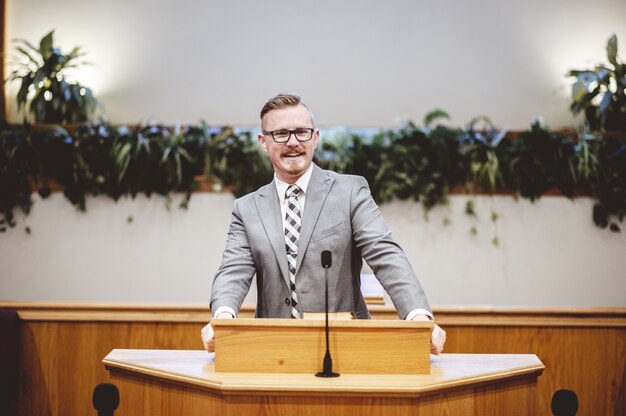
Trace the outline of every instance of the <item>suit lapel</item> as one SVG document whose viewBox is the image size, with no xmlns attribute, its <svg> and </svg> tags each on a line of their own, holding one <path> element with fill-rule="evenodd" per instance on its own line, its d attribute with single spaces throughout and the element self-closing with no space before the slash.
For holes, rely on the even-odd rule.
<svg viewBox="0 0 626 416">
<path fill-rule="evenodd" d="M 285 239 L 278 196 L 275 183 L 272 182 L 259 190 L 255 196 L 255 203 L 262 223 L 279 265 L 282 275 L 289 287 L 289 279 Z"/>
<path fill-rule="evenodd" d="M 314 229 L 316 225 L 322 208 L 331 188 L 333 181 L 325 172 L 316 165 L 314 165 L 313 170 L 309 184 L 307 188 L 306 199 L 302 221 L 302 225 L 298 245 L 298 255 L 296 269 L 297 274 L 304 257 Z"/>
</svg>

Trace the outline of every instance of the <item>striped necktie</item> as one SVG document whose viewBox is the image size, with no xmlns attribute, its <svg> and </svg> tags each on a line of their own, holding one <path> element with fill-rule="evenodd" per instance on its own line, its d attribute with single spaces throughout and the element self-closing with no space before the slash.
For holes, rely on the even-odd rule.
<svg viewBox="0 0 626 416">
<path fill-rule="evenodd" d="M 286 195 L 287 205 L 285 227 L 285 239 L 287 256 L 290 282 L 291 298 L 291 317 L 300 320 L 301 316 L 297 308 L 298 302 L 296 291 L 295 277 L 298 249 L 298 242 L 301 225 L 301 217 L 300 206 L 297 198 L 301 191 L 297 185 L 293 184 L 287 188 Z"/>
</svg>

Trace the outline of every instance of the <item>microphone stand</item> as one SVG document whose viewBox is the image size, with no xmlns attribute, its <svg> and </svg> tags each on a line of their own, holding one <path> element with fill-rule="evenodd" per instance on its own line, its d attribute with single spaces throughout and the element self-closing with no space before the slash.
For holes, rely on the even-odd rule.
<svg viewBox="0 0 626 416">
<path fill-rule="evenodd" d="M 328 291 L 328 267 L 331 265 L 324 265 L 325 271 L 325 327 L 326 349 L 325 355 L 323 361 L 323 371 L 315 374 L 316 377 L 329 378 L 339 377 L 341 375 L 332 371 L 332 360 L 329 347 L 329 330 Z"/>
</svg>

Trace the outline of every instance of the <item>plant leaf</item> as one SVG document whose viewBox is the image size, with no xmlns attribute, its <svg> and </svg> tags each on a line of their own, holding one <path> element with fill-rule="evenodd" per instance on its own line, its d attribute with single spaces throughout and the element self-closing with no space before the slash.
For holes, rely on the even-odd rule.
<svg viewBox="0 0 626 416">
<path fill-rule="evenodd" d="M 40 62 L 39 62 L 25 49 L 21 47 L 17 46 L 16 49 L 28 58 L 30 62 L 31 62 L 38 66 L 40 65 Z"/>
<path fill-rule="evenodd" d="M 430 128 L 431 124 L 436 120 L 441 119 L 445 119 L 450 120 L 450 117 L 448 113 L 443 110 L 439 109 L 435 109 L 427 114 L 424 118 L 424 125 L 426 128 Z"/>
<path fill-rule="evenodd" d="M 606 91 L 599 105 L 598 105 L 603 125 L 606 118 L 606 117 L 612 101 L 613 95 L 611 91 Z"/>
<path fill-rule="evenodd" d="M 53 42 L 54 30 L 50 32 L 41 39 L 39 51 L 42 56 L 45 60 L 51 56 L 53 48 Z"/>
<path fill-rule="evenodd" d="M 617 60 L 617 38 L 615 34 L 613 34 L 609 39 L 607 43 L 607 55 L 609 62 L 616 66 L 618 65 Z"/>
<path fill-rule="evenodd" d="M 20 38 L 16 38 L 12 40 L 16 43 L 20 43 L 24 45 L 30 49 L 35 52 L 39 52 L 38 48 L 37 48 L 27 40 L 25 39 Z"/>
<path fill-rule="evenodd" d="M 30 85 L 32 85 L 33 79 L 29 76 L 27 76 L 22 79 L 22 83 L 17 95 L 16 99 L 18 104 L 18 109 L 22 107 L 21 106 L 25 104 L 27 98 L 28 92 Z"/>
</svg>

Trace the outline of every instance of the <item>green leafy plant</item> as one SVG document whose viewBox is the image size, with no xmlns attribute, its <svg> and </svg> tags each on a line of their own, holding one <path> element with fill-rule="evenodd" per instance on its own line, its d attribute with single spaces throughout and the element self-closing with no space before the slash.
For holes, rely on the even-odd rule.
<svg viewBox="0 0 626 416">
<path fill-rule="evenodd" d="M 528 198 L 533 201 L 552 188 L 558 188 L 562 194 L 570 198 L 574 196 L 577 181 L 575 151 L 575 143 L 569 136 L 551 131 L 537 121 L 533 123 L 530 131 L 522 132 L 511 144 L 501 156 L 504 180 L 508 189 L 516 191 L 523 197 Z"/>
<path fill-rule="evenodd" d="M 599 162 L 597 166 L 598 170 L 596 180 L 590 182 L 590 186 L 592 190 L 592 194 L 597 201 L 593 209 L 593 220 L 596 225 L 603 228 L 609 227 L 611 231 L 617 232 L 621 231 L 619 224 L 621 223 L 626 215 L 626 136 L 618 140 L 615 139 L 607 140 L 598 146 L 597 157 Z"/>
<path fill-rule="evenodd" d="M 54 44 L 54 31 L 51 31 L 41 39 L 38 48 L 23 39 L 17 40 L 16 48 L 21 60 L 7 78 L 6 82 L 19 82 L 20 86 L 16 98 L 19 111 L 28 105 L 29 112 L 33 114 L 35 121 L 39 123 L 63 123 L 82 122 L 86 121 L 96 108 L 98 104 L 90 88 L 67 79 L 68 70 L 76 68 L 85 63 L 81 59 L 84 55 L 79 46 L 75 47 L 69 54 L 64 54 Z"/>
<path fill-rule="evenodd" d="M 577 69 L 568 71 L 568 76 L 577 78 L 572 87 L 572 100 L 570 108 L 575 115 L 584 110 L 590 130 L 626 130 L 626 64 L 618 59 L 618 40 L 614 33 L 608 40 L 606 48 L 609 64 L 598 64 L 592 69 Z"/>
<path fill-rule="evenodd" d="M 509 142 L 505 140 L 506 130 L 502 129 L 497 129 L 488 117 L 480 116 L 471 120 L 460 134 L 459 139 L 461 144 L 459 150 L 465 161 L 465 191 L 470 194 L 483 192 L 492 193 L 504 189 L 504 182 L 500 164 L 501 155 Z M 466 202 L 465 213 L 474 219 L 478 217 L 474 207 L 474 201 L 470 199 Z M 491 221 L 495 228 L 499 215 L 492 207 L 491 214 Z M 494 236 L 490 242 L 495 246 L 499 246 L 499 237 Z M 477 235 L 478 231 L 475 225 L 470 230 L 470 235 Z"/>
<path fill-rule="evenodd" d="M 395 189 L 385 186 L 383 178 L 390 166 L 390 162 L 386 153 L 390 143 L 389 132 L 379 132 L 373 135 L 369 134 L 360 134 L 356 132 L 344 132 L 337 135 L 331 140 L 324 139 L 321 144 L 321 150 L 316 151 L 316 163 L 326 169 L 330 169 L 340 173 L 350 173 L 364 177 L 368 180 L 373 197 L 380 201 L 388 200 L 394 195 Z"/>
<path fill-rule="evenodd" d="M 503 182 L 502 173 L 500 169 L 500 158 L 499 154 L 508 142 L 504 141 L 506 134 L 506 130 L 497 130 L 489 118 L 483 116 L 475 118 L 469 122 L 465 130 L 461 133 L 460 137 L 461 145 L 458 151 L 464 156 L 466 169 L 465 176 L 466 180 L 465 187 L 468 192 L 473 192 L 476 185 L 480 186 L 484 190 L 488 192 L 494 192 L 498 186 L 503 187 Z"/>
<path fill-rule="evenodd" d="M 341 172 L 362 175 L 368 180 L 374 198 L 379 202 L 389 201 L 394 197 L 402 199 L 412 199 L 422 202 L 427 209 L 446 202 L 449 189 L 461 180 L 463 173 L 462 158 L 458 151 L 458 130 L 438 124 L 432 127 L 437 120 L 449 119 L 448 114 L 439 109 L 425 115 L 424 127 L 419 127 L 412 122 L 408 122 L 394 130 L 382 130 L 370 137 L 353 133 L 347 134 L 332 142 L 323 141 L 319 164 Z"/>
<path fill-rule="evenodd" d="M 458 130 L 441 125 L 430 128 L 430 123 L 425 123 L 425 128 L 419 128 L 409 122 L 395 134 L 393 143 L 389 150 L 388 158 L 390 165 L 389 174 L 385 177 L 387 184 L 398 183 L 396 194 L 401 199 L 411 198 L 421 202 L 427 210 L 437 205 L 446 203 L 450 189 L 455 185 L 463 181 L 464 161 L 459 153 Z"/>
<path fill-rule="evenodd" d="M 35 170 L 33 166 L 34 160 L 31 146 L 23 128 L 10 126 L 3 123 L 0 127 L 0 231 L 5 232 L 8 227 L 12 227 L 16 225 L 13 212 L 14 208 L 19 207 L 23 212 L 28 213 L 33 205 L 31 197 L 32 189 L 28 179 Z"/>
<path fill-rule="evenodd" d="M 257 189 L 262 185 L 267 184 L 272 178 L 273 170 L 268 158 L 263 153 L 256 139 L 249 130 L 237 132 L 228 126 L 224 128 L 216 130 L 208 143 L 205 170 L 206 175 L 214 184 L 214 188 L 221 190 L 224 186 L 237 196 L 242 196 Z"/>
<path fill-rule="evenodd" d="M 150 196 L 154 193 L 166 196 L 173 192 L 184 192 L 186 197 L 181 206 L 186 207 L 192 192 L 197 186 L 196 177 L 202 173 L 204 157 L 210 137 L 208 131 L 201 126 L 177 126 L 172 129 L 159 125 L 149 125 L 113 128 L 105 124 L 84 126 L 77 134 L 79 138 L 79 147 L 86 149 L 85 154 L 90 156 L 85 159 L 88 163 L 91 182 L 90 189 L 96 193 L 103 192 L 115 199 L 125 195 L 133 197 L 140 193 Z"/>
<path fill-rule="evenodd" d="M 598 226 L 620 232 L 620 224 L 626 214 L 626 136 L 620 139 L 588 134 L 579 137 L 552 131 L 537 122 L 512 141 L 483 117 L 473 120 L 463 130 L 436 123 L 448 116 L 438 109 L 426 116 L 423 128 L 409 122 L 396 129 L 373 131 L 342 131 L 331 140 L 323 139 L 314 158 L 320 166 L 341 172 L 362 175 L 367 179 L 375 199 L 382 203 L 395 198 L 419 200 L 426 209 L 446 203 L 451 189 L 471 183 L 487 193 L 505 191 L 534 200 L 554 188 L 571 198 L 580 191 L 597 199 L 592 216 Z M 86 210 L 87 195 L 106 195 L 116 200 L 121 197 L 156 193 L 167 197 L 173 192 L 184 192 L 186 197 L 181 206 L 186 207 L 200 175 L 207 176 L 217 191 L 226 190 L 241 196 L 271 181 L 273 168 L 251 131 L 234 129 L 230 127 L 212 128 L 205 124 L 169 127 L 159 125 L 113 126 L 101 120 L 70 127 L 0 124 L 0 232 L 16 225 L 14 209 L 28 213 L 32 205 L 31 194 L 35 190 L 43 197 L 50 195 L 52 182 L 61 188 L 69 201 L 81 210 Z M 471 199 L 466 207 L 467 215 L 478 216 Z M 495 225 L 499 214 L 492 211 L 492 220 Z M 495 236 L 492 244 L 496 245 L 500 242 Z"/>
</svg>

